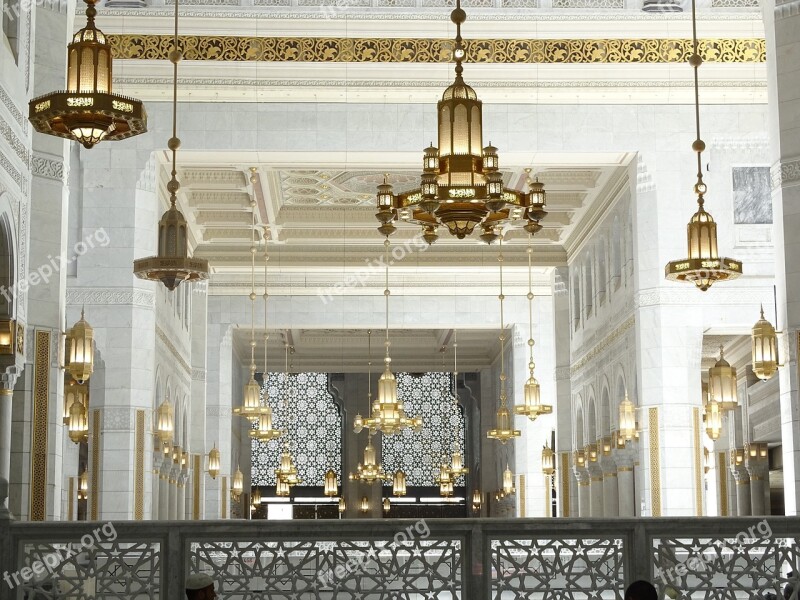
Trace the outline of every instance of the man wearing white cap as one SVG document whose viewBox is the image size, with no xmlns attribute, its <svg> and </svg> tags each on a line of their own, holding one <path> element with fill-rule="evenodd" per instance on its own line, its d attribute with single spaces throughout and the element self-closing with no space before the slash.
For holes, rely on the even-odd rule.
<svg viewBox="0 0 800 600">
<path fill-rule="evenodd" d="M 212 578 L 206 574 L 199 573 L 189 575 L 186 579 L 186 592 L 188 600 L 212 600 L 217 598 L 214 588 L 214 582 Z"/>
</svg>

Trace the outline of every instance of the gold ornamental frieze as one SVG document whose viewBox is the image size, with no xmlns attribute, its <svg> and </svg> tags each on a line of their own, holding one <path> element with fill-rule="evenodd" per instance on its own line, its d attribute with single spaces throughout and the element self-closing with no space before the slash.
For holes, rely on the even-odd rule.
<svg viewBox="0 0 800 600">
<path fill-rule="evenodd" d="M 378 63 L 390 62 L 429 63 L 450 62 L 453 41 L 444 39 L 402 38 L 348 38 L 197 36 L 188 35 L 179 39 L 186 60 L 221 61 L 309 62 L 355 62 Z M 514 64 L 534 63 L 538 64 L 559 63 L 587 64 L 592 63 L 685 63 L 691 53 L 691 39 L 503 39 L 481 40 L 466 40 L 467 55 L 471 63 Z M 727 63 L 765 63 L 765 40 L 760 38 L 700 39 L 699 50 L 704 62 Z M 114 59 L 167 60 L 172 41 L 172 35 L 118 34 L 109 36 Z"/>
</svg>

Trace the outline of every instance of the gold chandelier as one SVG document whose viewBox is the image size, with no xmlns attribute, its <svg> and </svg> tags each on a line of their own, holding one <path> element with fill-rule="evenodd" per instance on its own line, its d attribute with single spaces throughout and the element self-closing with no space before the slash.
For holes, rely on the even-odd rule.
<svg viewBox="0 0 800 600">
<path fill-rule="evenodd" d="M 156 435 L 162 443 L 171 443 L 173 438 L 175 429 L 174 420 L 174 413 L 168 395 L 158 407 L 156 413 Z"/>
<path fill-rule="evenodd" d="M 208 472 L 212 479 L 216 478 L 220 471 L 220 453 L 219 449 L 217 449 L 215 444 L 214 444 L 208 455 Z"/>
<path fill-rule="evenodd" d="M 336 497 L 338 494 L 338 485 L 336 473 L 333 469 L 329 469 L 326 473 L 324 479 L 324 494 L 329 497 Z"/>
<path fill-rule="evenodd" d="M 733 367 L 724 359 L 724 349 L 720 345 L 720 357 L 713 367 L 709 368 L 709 377 L 708 392 L 710 397 L 719 404 L 719 409 L 722 411 L 732 410 L 738 406 L 737 376 L 735 367 Z"/>
<path fill-rule="evenodd" d="M 627 392 L 619 406 L 619 437 L 626 441 L 633 440 L 637 432 L 635 407 L 628 397 Z"/>
<path fill-rule="evenodd" d="M 780 366 L 779 361 L 777 347 L 777 334 L 775 329 L 769 321 L 765 319 L 763 305 L 761 309 L 760 319 L 756 322 L 752 329 L 751 337 L 752 347 L 752 369 L 754 374 L 761 380 L 766 380 L 774 376 Z"/>
<path fill-rule="evenodd" d="M 71 441 L 77 444 L 88 442 L 88 421 L 87 408 L 81 401 L 74 401 L 70 409 L 69 419 L 67 428 L 69 437 Z"/>
<path fill-rule="evenodd" d="M 381 224 L 378 229 L 382 235 L 391 235 L 396 229 L 393 222 L 397 220 L 412 221 L 422 226 L 424 237 L 430 244 L 438 238 L 437 230 L 440 225 L 446 227 L 450 234 L 460 239 L 472 234 L 477 224 L 482 227 L 484 241 L 490 242 L 497 238 L 496 226 L 512 219 L 526 218 L 525 228 L 533 233 L 540 229 L 539 221 L 546 216 L 543 186 L 538 181 L 529 183 L 529 193 L 504 188 L 497 150 L 491 143 L 482 149 L 482 104 L 473 88 L 465 83 L 462 76 L 466 51 L 461 34 L 461 25 L 466 21 L 466 14 L 458 0 L 450 18 L 456 25 L 456 35 L 453 55 L 456 63 L 454 83 L 447 88 L 437 105 L 438 123 L 438 148 L 431 144 L 424 152 L 420 188 L 396 196 L 387 181 L 378 187 L 376 217 Z"/>
<path fill-rule="evenodd" d="M 440 495 L 446 498 L 452 496 L 454 492 L 454 486 L 453 477 L 447 464 L 440 465 L 439 473 L 434 480 L 440 485 Z"/>
<path fill-rule="evenodd" d="M 722 412 L 719 403 L 711 397 L 706 403 L 704 407 L 704 417 L 706 432 L 709 438 L 713 441 L 718 440 L 720 436 L 722 427 Z"/>
<path fill-rule="evenodd" d="M 385 252 L 385 291 L 384 289 L 386 318 L 385 339 L 386 355 L 384 359 L 384 371 L 378 381 L 378 392 L 376 401 L 373 403 L 370 417 L 360 420 L 362 426 L 368 428 L 371 434 L 379 431 L 386 435 L 399 433 L 406 429 L 411 429 L 417 433 L 422 427 L 422 419 L 417 417 L 406 417 L 403 402 L 398 400 L 396 379 L 391 370 L 389 331 L 389 248 L 390 244 L 388 236 L 384 242 Z M 355 426 L 359 425 L 358 419 Z"/>
<path fill-rule="evenodd" d="M 698 52 L 698 43 L 696 25 L 696 1 L 692 0 L 693 52 L 689 59 L 689 63 L 693 68 L 694 76 L 696 139 L 691 147 L 697 155 L 697 181 L 694 187 L 694 191 L 697 197 L 698 209 L 687 226 L 688 257 L 668 263 L 665 268 L 665 275 L 668 280 L 693 282 L 701 291 L 707 291 L 714 282 L 734 279 L 742 275 L 742 262 L 731 258 L 720 257 L 718 253 L 716 224 L 710 214 L 704 210 L 704 198 L 707 188 L 702 176 L 702 155 L 705 145 L 700 136 L 699 89 L 698 70 L 703 61 Z"/>
<path fill-rule="evenodd" d="M 500 301 L 500 336 L 499 334 L 500 348 L 501 369 L 500 378 L 500 405 L 496 413 L 496 421 L 495 428 L 487 431 L 487 438 L 497 440 L 505 445 L 509 440 L 521 436 L 521 431 L 513 429 L 512 418 L 507 406 L 507 400 L 505 383 L 506 381 L 506 376 L 504 364 L 505 344 L 504 302 L 503 285 L 503 270 L 502 237 L 500 239 L 498 262 L 500 266 L 500 293 L 498 297 Z"/>
<path fill-rule="evenodd" d="M 406 477 L 405 473 L 401 470 L 399 470 L 394 474 L 393 481 L 393 495 L 397 497 L 405 496 L 407 492 Z"/>
<path fill-rule="evenodd" d="M 85 466 L 83 471 L 78 478 L 79 482 L 78 489 L 78 500 L 84 500 L 88 499 L 88 471 Z"/>
<path fill-rule="evenodd" d="M 372 433 L 368 433 L 368 441 L 364 451 L 364 462 L 357 465 L 357 472 L 348 474 L 351 481 L 359 481 L 366 484 L 371 485 L 377 481 L 387 480 L 387 476 L 381 464 L 377 463 L 376 456 L 376 451 L 372 443 Z"/>
<path fill-rule="evenodd" d="M 237 500 L 240 498 L 243 491 L 243 475 L 237 463 L 237 468 L 234 474 L 232 479 L 232 483 L 231 494 L 233 498 Z"/>
<path fill-rule="evenodd" d="M 93 371 L 94 348 L 93 339 L 93 329 L 85 319 L 84 311 L 82 308 L 80 321 L 76 322 L 66 335 L 67 357 L 66 370 L 79 385 L 88 381 Z"/>
<path fill-rule="evenodd" d="M 275 471 L 276 476 L 278 481 L 286 484 L 287 486 L 292 487 L 303 482 L 299 478 L 297 469 L 293 462 L 293 458 L 290 452 L 288 443 L 285 443 L 280 459 L 280 465 Z"/>
<path fill-rule="evenodd" d="M 266 381 L 268 372 L 267 367 L 267 354 L 269 335 L 267 328 L 268 316 L 267 308 L 268 302 L 267 275 L 267 265 L 269 260 L 269 256 L 266 246 L 266 237 L 265 235 L 264 288 L 263 298 L 264 300 L 264 359 L 263 382 L 261 389 L 261 394 L 263 401 L 263 405 L 257 421 L 257 428 L 250 430 L 250 436 L 262 442 L 267 442 L 280 437 L 287 432 L 283 430 L 273 428 L 272 417 L 272 410 L 269 404 L 269 399 L 267 385 Z"/>
<path fill-rule="evenodd" d="M 554 452 L 546 443 L 542 450 L 541 460 L 542 464 L 542 471 L 545 475 L 549 476 L 555 474 L 555 457 Z"/>
<path fill-rule="evenodd" d="M 183 281 L 192 282 L 208 279 L 209 273 L 208 260 L 191 257 L 189 251 L 188 224 L 184 216 L 177 208 L 177 193 L 180 188 L 180 184 L 177 178 L 177 150 L 182 142 L 177 136 L 177 85 L 178 63 L 182 58 L 182 53 L 178 48 L 178 8 L 179 0 L 175 0 L 175 10 L 173 48 L 168 55 L 173 67 L 172 137 L 168 141 L 168 147 L 171 152 L 171 178 L 167 185 L 167 190 L 170 194 L 170 207 L 162 216 L 159 222 L 158 239 L 158 252 L 156 256 L 134 260 L 134 275 L 141 279 L 160 282 L 171 291 L 177 288 Z"/>
<path fill-rule="evenodd" d="M 527 251 L 528 261 L 528 276 L 529 290 L 527 295 L 529 312 L 529 337 L 528 344 L 530 351 L 529 366 L 529 377 L 524 386 L 524 404 L 514 406 L 514 414 L 527 416 L 530 421 L 534 421 L 541 415 L 552 413 L 552 405 L 543 404 L 541 401 L 540 385 L 534 375 L 535 364 L 533 358 L 533 349 L 535 343 L 533 337 L 533 303 L 534 295 L 532 291 L 532 248 L 531 244 L 532 234 L 529 234 Z"/>
<path fill-rule="evenodd" d="M 515 493 L 516 489 L 514 483 L 514 477 L 512 472 L 507 464 L 506 468 L 503 473 L 503 488 L 502 490 L 505 495 L 511 495 Z"/>
<path fill-rule="evenodd" d="M 85 0 L 86 6 L 87 25 L 72 36 L 72 41 L 68 46 L 68 62 L 66 91 L 52 92 L 29 101 L 29 118 L 35 130 L 42 133 L 77 141 L 88 149 L 103 140 L 120 140 L 147 132 L 147 116 L 142 103 L 138 100 L 112 93 L 112 49 L 106 35 L 95 26 L 96 0 Z"/>
</svg>

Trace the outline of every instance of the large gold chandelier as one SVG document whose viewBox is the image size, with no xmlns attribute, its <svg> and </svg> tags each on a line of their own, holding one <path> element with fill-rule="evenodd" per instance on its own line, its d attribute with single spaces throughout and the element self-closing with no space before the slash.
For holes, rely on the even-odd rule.
<svg viewBox="0 0 800 600">
<path fill-rule="evenodd" d="M 460 239 L 472 234 L 476 226 L 481 224 L 483 241 L 490 242 L 497 238 L 496 225 L 511 219 L 525 218 L 527 222 L 525 228 L 533 234 L 540 229 L 539 221 L 546 216 L 543 187 L 538 181 L 529 183 L 530 190 L 526 193 L 504 188 L 502 175 L 499 170 L 498 149 L 490 144 L 482 148 L 482 104 L 473 88 L 464 83 L 462 62 L 467 55 L 461 34 L 461 25 L 466 19 L 466 14 L 458 0 L 450 18 L 456 25 L 456 35 L 453 55 L 456 63 L 454 83 L 447 88 L 437 105 L 438 119 L 438 148 L 432 144 L 424 150 L 423 169 L 420 188 L 401 194 L 393 194 L 391 185 L 386 181 L 378 187 L 376 217 L 381 224 L 378 229 L 384 235 L 391 235 L 396 229 L 393 223 L 397 219 L 416 222 L 422 226 L 424 237 L 430 244 L 438 238 L 437 228 L 444 225 L 450 234 Z"/>
<path fill-rule="evenodd" d="M 528 344 L 530 351 L 529 366 L 529 377 L 524 386 L 524 404 L 514 406 L 514 414 L 527 416 L 532 421 L 534 421 L 541 415 L 552 413 L 552 405 L 543 404 L 541 401 L 540 386 L 534 375 L 534 371 L 535 365 L 533 357 L 533 349 L 535 343 L 533 337 L 533 303 L 534 295 L 532 291 L 532 249 L 531 242 L 532 234 L 529 234 L 527 251 L 528 259 L 528 276 L 529 290 L 527 295 L 529 312 L 529 337 Z"/>
<path fill-rule="evenodd" d="M 391 370 L 389 331 L 389 248 L 390 244 L 388 236 L 384 242 L 385 250 L 385 286 L 384 294 L 385 298 L 386 316 L 385 340 L 386 354 L 384 360 L 384 371 L 379 379 L 377 398 L 373 404 L 370 417 L 356 420 L 356 428 L 360 430 L 359 425 L 370 430 L 370 434 L 380 431 L 386 435 L 391 435 L 409 428 L 418 432 L 422 426 L 422 419 L 418 417 L 406 417 L 403 402 L 398 400 L 396 379 Z"/>
<path fill-rule="evenodd" d="M 500 379 L 500 405 L 496 414 L 496 422 L 495 427 L 487 432 L 487 438 L 499 441 L 503 444 L 521 435 L 521 431 L 514 429 L 511 414 L 507 406 L 506 385 L 506 376 L 504 364 L 505 344 L 504 304 L 503 283 L 503 273 L 502 236 L 500 242 L 498 259 L 500 266 L 500 293 L 498 297 L 500 301 L 500 333 L 499 337 L 500 347 L 500 364 L 501 368 Z"/>
<path fill-rule="evenodd" d="M 381 464 L 377 463 L 375 448 L 372 443 L 372 433 L 370 432 L 368 436 L 368 441 L 364 451 L 364 462 L 357 465 L 357 472 L 348 474 L 351 481 L 359 481 L 370 485 L 378 481 L 387 480 L 387 476 Z"/>
<path fill-rule="evenodd" d="M 77 141 L 88 149 L 103 140 L 120 140 L 147 132 L 147 116 L 142 103 L 138 100 L 112 93 L 112 50 L 107 36 L 95 26 L 96 4 L 98 0 L 85 0 L 86 6 L 87 25 L 76 33 L 68 47 L 68 61 L 66 91 L 52 92 L 34 99 L 29 102 L 29 118 L 35 130 L 42 133 Z"/>
<path fill-rule="evenodd" d="M 698 43 L 696 25 L 696 1 L 692 1 L 693 53 L 688 60 L 694 71 L 696 139 L 691 147 L 697 153 L 697 181 L 694 187 L 694 191 L 697 197 L 698 210 L 692 217 L 687 227 L 688 257 L 670 262 L 665 267 L 666 278 L 670 280 L 692 282 L 702 291 L 708 290 L 713 283 L 738 278 L 742 273 L 742 262 L 731 258 L 720 257 L 718 253 L 716 224 L 710 214 L 704 210 L 704 198 L 707 188 L 702 175 L 702 152 L 706 147 L 700 135 L 699 96 L 698 70 L 703 61 L 698 52 Z"/>
<path fill-rule="evenodd" d="M 180 188 L 180 184 L 177 178 L 177 151 L 181 143 L 177 135 L 177 95 L 178 65 L 183 55 L 179 49 L 178 30 L 178 8 L 179 0 L 175 0 L 175 10 L 173 47 L 169 54 L 169 58 L 173 65 L 172 133 L 172 137 L 168 140 L 168 147 L 171 152 L 171 178 L 167 185 L 167 190 L 170 195 L 170 207 L 160 218 L 158 232 L 158 255 L 134 260 L 134 273 L 137 278 L 163 283 L 171 291 L 175 289 L 184 281 L 192 282 L 208 279 L 209 269 L 207 260 L 190 256 L 189 248 L 188 223 L 182 213 L 177 207 L 177 193 Z M 255 207 L 255 201 L 251 201 L 251 206 Z"/>
</svg>

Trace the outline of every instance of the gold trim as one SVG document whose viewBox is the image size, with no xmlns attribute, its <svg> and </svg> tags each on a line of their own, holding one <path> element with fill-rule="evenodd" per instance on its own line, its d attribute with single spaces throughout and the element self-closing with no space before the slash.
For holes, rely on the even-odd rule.
<svg viewBox="0 0 800 600">
<path fill-rule="evenodd" d="M 520 517 L 525 519 L 526 513 L 526 497 L 525 478 L 525 474 L 519 474 L 519 484 L 520 492 L 519 496 L 520 508 Z"/>
<path fill-rule="evenodd" d="M 603 479 L 610 478 L 615 478 L 617 477 L 617 473 L 616 472 L 612 472 L 610 473 L 604 473 L 603 478 Z"/>
<path fill-rule="evenodd" d="M 723 465 L 727 465 L 726 454 L 724 451 L 718 453 L 718 458 L 719 462 L 716 470 L 718 474 L 719 480 L 720 515 L 721 516 L 728 516 L 728 493 L 727 468 Z"/>
<path fill-rule="evenodd" d="M 695 462 L 695 488 L 696 516 L 703 516 L 703 461 L 700 430 L 700 411 L 699 407 L 693 407 L 692 412 L 694 454 Z"/>
<path fill-rule="evenodd" d="M 144 458 L 145 436 L 145 410 L 136 410 L 135 438 L 135 456 L 134 479 L 134 520 L 144 520 Z"/>
<path fill-rule="evenodd" d="M 622 467 L 617 467 L 617 471 L 618 473 L 625 472 L 633 472 L 633 467 L 621 466 Z"/>
<path fill-rule="evenodd" d="M 228 495 L 227 480 L 227 476 L 223 476 L 221 482 L 221 492 L 222 508 L 220 517 L 223 519 L 227 519 L 228 505 Z"/>
<path fill-rule="evenodd" d="M 544 513 L 546 517 L 552 517 L 552 509 L 551 498 L 552 490 L 551 488 L 552 484 L 550 480 L 550 475 L 544 475 L 544 487 L 545 491 L 544 495 L 545 507 L 545 513 Z"/>
<path fill-rule="evenodd" d="M 442 63 L 451 61 L 453 41 L 447 39 L 397 38 L 252 37 L 219 35 L 213 36 L 186 35 L 179 38 L 186 60 L 291 62 Z M 465 40 L 468 61 L 473 63 L 516 64 L 549 63 L 685 63 L 692 52 L 692 39 L 483 39 Z M 705 62 L 730 63 L 763 63 L 766 59 L 765 40 L 761 38 L 712 38 L 699 40 L 699 52 Z M 173 38 L 169 35 L 135 33 L 108 35 L 114 59 L 167 60 Z"/>
<path fill-rule="evenodd" d="M 29 517 L 31 521 L 46 521 L 47 506 L 48 426 L 49 389 L 50 346 L 50 331 L 38 330 L 35 333 L 35 349 L 33 383 L 33 405 L 31 429 L 32 433 L 29 511 Z"/>
<path fill-rule="evenodd" d="M 752 475 L 752 473 L 749 477 L 750 482 L 755 481 L 763 481 L 764 479 L 764 477 L 757 475 Z"/>
<path fill-rule="evenodd" d="M 748 485 L 750 484 L 750 480 L 749 478 L 747 479 L 736 479 L 736 485 Z"/>
<path fill-rule="evenodd" d="M 100 442 L 101 420 L 101 411 L 98 409 L 92 411 L 92 427 L 91 438 L 92 450 L 90 476 L 90 516 L 91 520 L 98 520 L 99 510 L 99 490 L 100 468 Z"/>
<path fill-rule="evenodd" d="M 74 521 L 74 504 L 76 492 L 75 491 L 75 477 L 68 477 L 68 492 L 67 515 L 67 521 Z"/>
<path fill-rule="evenodd" d="M 192 516 L 193 520 L 200 520 L 200 485 L 201 481 L 200 479 L 202 470 L 201 455 L 196 453 L 193 457 L 193 512 Z"/>
<path fill-rule="evenodd" d="M 579 480 L 578 482 L 578 486 L 583 487 L 588 487 L 590 486 L 590 482 L 589 481 Z"/>
<path fill-rule="evenodd" d="M 595 476 L 590 478 L 591 482 L 602 482 L 603 480 L 603 476 Z"/>
<path fill-rule="evenodd" d="M 571 508 L 570 503 L 569 453 L 563 452 L 565 453 L 561 453 L 561 475 L 562 483 L 561 497 L 562 517 L 569 517 Z"/>
<path fill-rule="evenodd" d="M 648 409 L 650 440 L 650 457 L 651 503 L 651 516 L 656 517 L 661 516 L 661 492 L 660 469 L 660 453 L 659 430 L 658 407 L 652 407 Z"/>
</svg>

